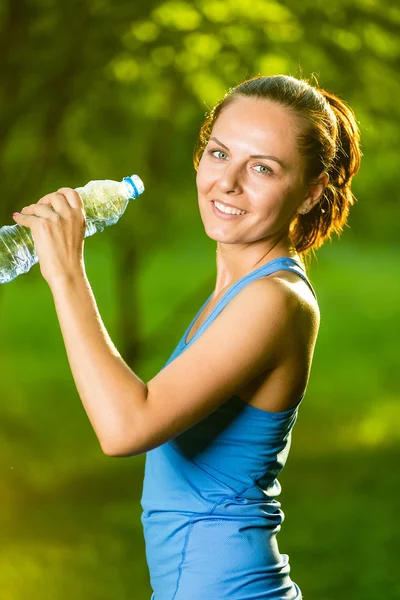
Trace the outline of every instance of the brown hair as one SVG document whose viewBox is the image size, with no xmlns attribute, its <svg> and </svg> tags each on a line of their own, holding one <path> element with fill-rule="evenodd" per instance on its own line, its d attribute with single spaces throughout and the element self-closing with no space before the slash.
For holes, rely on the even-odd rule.
<svg viewBox="0 0 400 600">
<path fill-rule="evenodd" d="M 298 138 L 300 152 L 305 156 L 307 166 L 303 177 L 304 181 L 312 183 L 324 170 L 329 176 L 329 182 L 319 202 L 306 214 L 297 213 L 290 224 L 289 233 L 297 252 L 307 257 L 310 252 L 316 250 L 335 232 L 339 237 L 346 224 L 350 208 L 356 199 L 351 190 L 352 179 L 359 169 L 362 154 L 360 148 L 360 134 L 354 113 L 348 104 L 332 93 L 311 84 L 306 80 L 283 75 L 255 77 L 244 81 L 228 91 L 206 115 L 194 148 L 193 160 L 196 171 L 215 122 L 222 109 L 239 97 L 250 97 L 275 101 L 289 108 L 299 117 L 304 125 Z"/>
</svg>

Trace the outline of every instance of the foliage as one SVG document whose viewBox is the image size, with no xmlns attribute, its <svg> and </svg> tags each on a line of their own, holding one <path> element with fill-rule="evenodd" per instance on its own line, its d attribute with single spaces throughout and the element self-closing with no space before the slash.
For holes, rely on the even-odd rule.
<svg viewBox="0 0 400 600">
<path fill-rule="evenodd" d="M 318 79 L 320 85 L 340 95 L 353 107 L 360 122 L 364 155 L 361 170 L 353 183 L 357 201 L 340 244 L 323 246 L 309 274 L 319 297 L 322 321 L 308 392 L 294 430 L 291 457 L 283 474 L 282 504 L 289 522 L 283 526 L 281 551 L 290 553 L 293 575 L 308 599 L 374 600 L 383 594 L 387 600 L 400 596 L 394 563 L 398 490 L 393 472 L 398 460 L 398 359 L 396 322 L 399 318 L 398 251 L 399 208 L 397 178 L 399 119 L 400 9 L 397 3 L 374 0 L 302 0 L 198 0 L 190 1 L 112 0 L 4 0 L 0 4 L 0 172 L 3 188 L 0 223 L 12 224 L 11 213 L 64 185 L 75 187 L 100 178 L 119 179 L 136 171 L 144 181 L 147 192 L 128 208 L 120 222 L 87 242 L 85 253 L 87 271 L 104 321 L 123 357 L 145 381 L 162 366 L 194 314 L 212 290 L 215 246 L 204 234 L 198 212 L 192 155 L 195 139 L 206 112 L 221 95 L 246 77 L 282 73 Z M 121 462 L 103 456 L 79 400 L 68 366 L 50 293 L 36 268 L 0 290 L 0 322 L 2 390 L 0 452 L 3 549 L 0 555 L 0 575 L 4 600 L 70 598 L 148 598 L 150 594 L 139 517 L 143 456 Z M 371 489 L 378 493 L 379 511 L 371 517 Z"/>
</svg>

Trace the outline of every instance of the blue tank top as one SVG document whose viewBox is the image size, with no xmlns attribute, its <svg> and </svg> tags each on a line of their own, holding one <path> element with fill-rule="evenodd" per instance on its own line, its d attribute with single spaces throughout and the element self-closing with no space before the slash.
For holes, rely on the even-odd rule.
<svg viewBox="0 0 400 600">
<path fill-rule="evenodd" d="M 251 406 L 235 395 L 201 421 L 167 442 L 147 452 L 141 503 L 146 556 L 153 593 L 150 600 L 298 600 L 302 597 L 299 587 L 291 580 L 288 555 L 279 553 L 276 536 L 285 517 L 276 498 L 282 492 L 277 477 L 285 465 L 291 442 L 291 433 L 303 395 L 294 407 L 282 412 L 271 412 Z M 186 338 L 197 318 L 211 298 L 211 294 L 192 321 L 164 367 L 178 356 L 197 339 L 236 294 L 250 282 L 280 270 L 297 272 L 316 295 L 301 263 L 289 257 L 279 257 L 243 277 L 229 289 L 187 345 Z"/>
</svg>

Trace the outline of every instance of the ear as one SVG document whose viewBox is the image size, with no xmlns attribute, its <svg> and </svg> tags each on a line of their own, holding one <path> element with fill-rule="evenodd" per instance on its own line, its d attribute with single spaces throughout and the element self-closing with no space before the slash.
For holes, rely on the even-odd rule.
<svg viewBox="0 0 400 600">
<path fill-rule="evenodd" d="M 313 207 L 317 204 L 322 196 L 329 181 L 329 176 L 324 170 L 317 178 L 313 183 L 308 186 L 305 198 L 301 204 L 298 208 L 297 212 L 304 215 L 303 210 L 305 208 L 307 213 L 311 211 Z"/>
</svg>

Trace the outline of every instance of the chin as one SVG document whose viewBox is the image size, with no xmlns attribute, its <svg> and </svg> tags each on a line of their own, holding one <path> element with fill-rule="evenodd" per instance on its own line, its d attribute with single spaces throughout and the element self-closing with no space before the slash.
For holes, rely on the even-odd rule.
<svg viewBox="0 0 400 600">
<path fill-rule="evenodd" d="M 209 238 L 215 241 L 225 241 L 221 239 L 221 235 L 216 232 L 213 228 L 208 228 L 203 221 L 203 225 L 205 233 Z"/>
<path fill-rule="evenodd" d="M 239 239 L 234 238 L 232 234 L 224 234 L 220 231 L 219 231 L 214 227 L 208 227 L 203 223 L 205 233 L 209 239 L 225 244 L 230 244 L 241 243 Z"/>
</svg>

